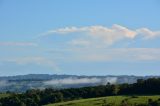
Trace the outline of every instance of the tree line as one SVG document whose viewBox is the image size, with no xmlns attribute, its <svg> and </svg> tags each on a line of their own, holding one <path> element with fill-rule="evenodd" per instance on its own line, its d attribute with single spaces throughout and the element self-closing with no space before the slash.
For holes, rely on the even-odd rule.
<svg viewBox="0 0 160 106">
<path fill-rule="evenodd" d="M 107 96 L 120 95 L 159 95 L 160 93 L 160 78 L 151 78 L 146 80 L 140 79 L 138 79 L 136 83 L 130 84 L 112 84 L 108 83 L 107 85 L 103 85 L 87 87 L 77 88 L 59 89 L 47 88 L 43 90 L 36 89 L 32 89 L 27 91 L 24 93 L 12 93 L 11 96 L 3 98 L 0 99 L 0 106 L 40 106 L 45 105 L 51 103 L 55 103 L 59 102 L 72 100 L 84 98 L 91 98 Z"/>
</svg>

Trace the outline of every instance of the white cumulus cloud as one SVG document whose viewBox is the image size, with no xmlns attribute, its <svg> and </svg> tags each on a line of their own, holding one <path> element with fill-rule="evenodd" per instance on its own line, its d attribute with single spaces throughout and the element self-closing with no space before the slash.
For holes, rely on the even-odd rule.
<svg viewBox="0 0 160 106">
<path fill-rule="evenodd" d="M 75 39 L 70 43 L 77 45 L 83 44 L 82 45 L 90 45 L 94 44 L 98 42 L 103 43 L 103 45 L 111 45 L 116 42 L 120 40 L 127 39 L 131 39 L 131 40 L 135 38 L 140 35 L 143 35 L 144 38 L 154 38 L 160 36 L 160 31 L 153 31 L 147 28 L 144 28 L 132 29 L 119 25 L 115 24 L 111 27 L 101 26 L 102 25 L 93 26 L 75 27 L 76 26 L 71 27 L 59 28 L 60 29 L 51 30 L 43 34 L 44 35 L 51 35 L 56 33 L 57 34 L 64 34 L 62 35 L 73 33 L 82 33 L 82 35 L 81 39 Z M 87 40 L 85 37 L 83 36 L 87 36 Z"/>
</svg>

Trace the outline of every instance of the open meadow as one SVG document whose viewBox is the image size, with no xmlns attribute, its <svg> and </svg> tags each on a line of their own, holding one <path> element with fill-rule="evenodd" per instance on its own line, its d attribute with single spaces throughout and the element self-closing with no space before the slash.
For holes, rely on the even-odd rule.
<svg viewBox="0 0 160 106">
<path fill-rule="evenodd" d="M 44 106 L 118 106 L 122 105 L 122 103 L 123 101 L 125 105 L 125 102 L 127 105 L 127 103 L 131 105 L 131 106 L 134 105 L 141 106 L 137 104 L 141 104 L 142 105 L 148 103 L 148 100 L 151 99 L 154 101 L 154 100 L 158 100 L 160 97 L 160 96 L 109 96 L 107 97 L 101 97 L 97 98 L 85 99 L 76 100 L 65 102 L 58 103 L 46 105 Z"/>
</svg>

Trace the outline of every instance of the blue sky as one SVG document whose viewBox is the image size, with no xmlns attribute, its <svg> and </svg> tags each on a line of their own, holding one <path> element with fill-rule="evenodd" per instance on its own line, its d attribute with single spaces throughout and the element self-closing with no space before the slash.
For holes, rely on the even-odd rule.
<svg viewBox="0 0 160 106">
<path fill-rule="evenodd" d="M 159 0 L 86 0 L 15 0 L 0 0 L 0 75 L 14 75 L 35 73 L 40 74 L 65 74 L 88 75 L 159 75 L 160 69 L 160 13 L 159 15 L 160 8 L 160 4 Z"/>
</svg>

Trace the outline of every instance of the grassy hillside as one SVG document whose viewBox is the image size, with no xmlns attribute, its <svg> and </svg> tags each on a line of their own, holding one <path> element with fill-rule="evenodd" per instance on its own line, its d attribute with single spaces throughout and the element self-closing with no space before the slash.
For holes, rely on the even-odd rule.
<svg viewBox="0 0 160 106">
<path fill-rule="evenodd" d="M 109 96 L 107 97 L 94 98 L 90 99 L 84 99 L 71 101 L 59 103 L 46 105 L 47 106 L 120 106 L 121 102 L 124 101 L 125 101 L 130 104 L 143 104 L 148 102 L 148 99 L 156 100 L 160 98 L 160 96 Z"/>
<path fill-rule="evenodd" d="M 7 94 L 3 93 L 1 95 L 0 93 L 0 98 L 7 97 L 11 94 Z"/>
</svg>

